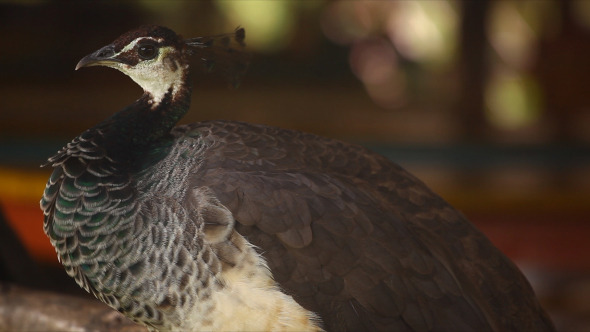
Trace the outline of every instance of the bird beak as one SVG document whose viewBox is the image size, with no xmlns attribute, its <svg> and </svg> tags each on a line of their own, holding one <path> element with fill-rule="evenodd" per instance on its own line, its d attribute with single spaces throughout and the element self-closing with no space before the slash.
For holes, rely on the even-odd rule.
<svg viewBox="0 0 590 332">
<path fill-rule="evenodd" d="M 124 62 L 115 57 L 114 45 L 108 45 L 93 53 L 86 56 L 80 60 L 76 66 L 75 71 L 82 67 L 99 66 L 103 66 L 112 67 L 116 64 Z"/>
</svg>

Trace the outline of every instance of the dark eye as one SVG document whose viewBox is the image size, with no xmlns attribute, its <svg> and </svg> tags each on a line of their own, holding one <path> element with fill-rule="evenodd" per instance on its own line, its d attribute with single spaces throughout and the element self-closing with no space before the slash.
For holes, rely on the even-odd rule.
<svg viewBox="0 0 590 332">
<path fill-rule="evenodd" d="M 157 54 L 157 48 L 155 45 L 149 44 L 138 45 L 138 55 L 144 60 L 149 60 L 154 58 Z"/>
</svg>

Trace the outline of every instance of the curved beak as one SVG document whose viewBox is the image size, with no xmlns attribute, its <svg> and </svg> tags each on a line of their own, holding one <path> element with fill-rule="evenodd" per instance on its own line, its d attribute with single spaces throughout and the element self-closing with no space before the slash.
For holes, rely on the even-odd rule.
<svg viewBox="0 0 590 332">
<path fill-rule="evenodd" d="M 75 71 L 82 67 L 99 66 L 106 66 L 111 67 L 118 63 L 123 63 L 123 61 L 115 57 L 116 55 L 114 45 L 111 44 L 104 47 L 91 54 L 88 55 L 81 59 L 76 66 Z"/>
</svg>

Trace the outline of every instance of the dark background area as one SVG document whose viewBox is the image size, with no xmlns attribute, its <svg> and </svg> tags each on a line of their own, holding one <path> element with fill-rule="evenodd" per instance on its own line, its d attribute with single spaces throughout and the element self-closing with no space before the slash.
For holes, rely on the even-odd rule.
<svg viewBox="0 0 590 332">
<path fill-rule="evenodd" d="M 101 67 L 73 71 L 78 59 L 109 43 L 126 30 L 148 23 L 165 25 L 187 38 L 233 31 L 238 25 L 246 28 L 246 41 L 252 56 L 251 66 L 238 89 L 230 89 L 220 74 L 196 74 L 192 106 L 182 123 L 214 119 L 240 120 L 306 131 L 369 146 L 410 170 L 469 218 L 525 272 L 560 330 L 590 330 L 590 9 L 590 1 L 225 1 L 53 1 L 2 1 L 0 5 L 0 202 L 9 224 L 34 261 L 62 276 L 53 250 L 42 232 L 42 215 L 38 203 L 50 171 L 38 166 L 69 140 L 139 97 L 142 90 L 121 73 Z M 10 248 L 2 247 L 4 257 L 10 256 Z"/>
</svg>

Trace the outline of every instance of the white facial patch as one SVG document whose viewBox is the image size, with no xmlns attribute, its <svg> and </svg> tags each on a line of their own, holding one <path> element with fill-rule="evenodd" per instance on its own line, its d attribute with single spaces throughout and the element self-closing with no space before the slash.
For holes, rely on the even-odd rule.
<svg viewBox="0 0 590 332">
<path fill-rule="evenodd" d="M 180 64 L 171 57 L 167 56 L 171 53 L 175 52 L 175 49 L 169 46 L 165 46 L 158 49 L 158 56 L 153 59 L 147 60 L 141 60 L 134 66 L 121 63 L 117 64 L 116 68 L 127 75 L 143 88 L 145 92 L 149 93 L 153 98 L 152 108 L 156 107 L 162 100 L 168 91 L 172 89 L 173 97 L 183 84 L 183 74 L 184 68 L 181 68 Z M 162 40 L 155 39 L 150 37 L 141 37 L 136 39 L 123 48 L 116 56 L 134 49 L 139 42 L 145 39 L 153 40 L 157 42 Z"/>
<path fill-rule="evenodd" d="M 134 49 L 137 44 L 141 41 L 146 40 L 151 40 L 157 43 L 162 41 L 162 39 L 160 38 L 146 37 L 140 37 L 138 38 L 137 38 L 128 44 L 119 52 L 115 54 L 115 57 L 128 51 Z"/>
</svg>

